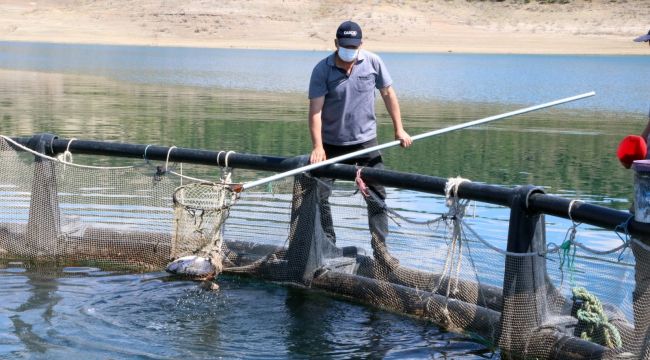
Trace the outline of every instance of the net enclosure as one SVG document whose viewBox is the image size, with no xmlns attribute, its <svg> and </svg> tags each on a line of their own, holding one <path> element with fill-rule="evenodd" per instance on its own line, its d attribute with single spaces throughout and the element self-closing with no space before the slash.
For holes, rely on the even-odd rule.
<svg viewBox="0 0 650 360">
<path fill-rule="evenodd" d="M 323 290 L 383 309 L 425 318 L 444 328 L 476 337 L 503 357 L 530 359 L 650 359 L 648 327 L 650 323 L 649 259 L 650 249 L 642 237 L 631 237 L 624 222 L 618 230 L 585 231 L 573 216 L 589 206 L 573 200 L 566 209 L 568 221 L 563 222 L 531 209 L 530 199 L 544 191 L 531 186 L 512 189 L 476 184 L 461 178 L 444 180 L 440 195 L 390 187 L 387 198 L 364 190 L 364 168 L 357 172 L 359 182 L 339 181 L 303 174 L 239 193 L 224 177 L 211 183 L 190 178 L 163 164 L 156 165 L 139 159 L 134 166 L 104 167 L 81 165 L 48 154 L 48 143 L 36 139 L 25 145 L 4 137 L 0 138 L 0 267 L 21 266 L 39 267 L 91 266 L 114 271 L 161 271 L 173 260 L 191 257 L 203 259 L 208 278 L 225 273 Z M 509 194 L 507 206 L 481 204 L 476 212 L 468 200 L 458 195 L 467 187 Z"/>
</svg>

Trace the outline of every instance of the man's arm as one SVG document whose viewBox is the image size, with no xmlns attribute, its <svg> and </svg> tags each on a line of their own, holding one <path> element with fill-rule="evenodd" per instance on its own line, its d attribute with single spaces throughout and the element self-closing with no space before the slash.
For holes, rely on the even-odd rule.
<svg viewBox="0 0 650 360">
<path fill-rule="evenodd" d="M 315 163 L 327 160 L 323 146 L 322 137 L 322 122 L 321 115 L 324 102 L 324 96 L 314 98 L 309 101 L 309 128 L 311 136 L 313 148 L 310 158 L 310 163 Z"/>
<path fill-rule="evenodd" d="M 412 140 L 410 136 L 403 128 L 401 117 L 401 113 L 398 101 L 397 96 L 392 86 L 388 86 L 379 90 L 387 110 L 392 120 L 394 128 L 395 134 L 395 139 L 400 140 L 401 146 L 407 148 L 412 144 Z"/>
</svg>

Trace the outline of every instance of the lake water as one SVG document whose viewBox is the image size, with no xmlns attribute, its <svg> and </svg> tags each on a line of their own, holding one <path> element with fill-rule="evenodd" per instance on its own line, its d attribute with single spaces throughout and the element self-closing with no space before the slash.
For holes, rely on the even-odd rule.
<svg viewBox="0 0 650 360">
<path fill-rule="evenodd" d="M 11 266 L 0 273 L 0 327 L 7 330 L 0 337 L 0 357 L 19 358 L 168 358 L 213 356 L 227 358 L 383 357 L 392 358 L 474 358 L 486 356 L 480 345 L 461 336 L 445 333 L 431 324 L 301 290 L 225 276 L 220 293 L 199 291 L 193 282 L 172 281 L 163 273 L 117 275 L 91 270 L 47 276 Z M 650 86 L 641 67 L 647 68 L 649 57 L 428 54 L 387 54 L 381 54 L 394 78 L 407 131 L 415 134 L 593 90 L 598 96 L 578 102 L 424 140 L 407 149 L 388 149 L 383 152 L 387 168 L 445 177 L 462 176 L 474 181 L 505 185 L 533 184 L 545 187 L 550 193 L 621 209 L 630 207 L 632 174 L 620 166 L 614 152 L 624 135 L 640 133 L 647 120 Z M 0 134 L 19 137 L 47 131 L 66 138 L 105 140 L 289 156 L 310 152 L 307 118 L 306 87 L 313 64 L 328 54 L 319 52 L 63 45 L 0 42 Z M 507 210 L 477 204 L 477 217 L 487 233 L 501 232 L 507 227 Z M 418 205 L 429 203 L 418 194 L 392 191 L 390 203 L 406 211 L 428 211 L 432 217 L 442 209 L 439 199 L 427 210 Z M 549 217 L 549 241 L 560 243 L 570 222 Z M 378 103 L 380 141 L 391 140 L 391 124 L 382 104 Z M 594 242 L 611 242 L 612 234 L 591 229 Z M 120 164 L 125 160 L 78 157 L 74 158 L 105 164 Z M 248 172 L 238 181 L 259 176 Z"/>
</svg>

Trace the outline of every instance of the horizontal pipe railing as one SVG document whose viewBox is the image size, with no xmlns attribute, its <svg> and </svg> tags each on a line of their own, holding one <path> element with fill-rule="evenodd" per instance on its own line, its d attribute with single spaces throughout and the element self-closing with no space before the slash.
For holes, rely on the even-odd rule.
<svg viewBox="0 0 650 360">
<path fill-rule="evenodd" d="M 224 152 L 183 148 L 172 148 L 164 146 L 84 140 L 55 139 L 52 142 L 49 150 L 54 154 L 68 150 L 76 154 L 84 154 L 147 159 L 152 160 L 178 162 L 217 166 L 225 166 L 226 156 Z M 534 192 L 528 198 L 528 208 L 532 211 L 537 211 L 551 215 L 612 230 L 626 226 L 628 234 L 650 238 L 650 224 L 637 222 L 626 212 L 592 204 L 577 202 L 571 205 L 572 200 Z M 438 177 L 387 170 L 365 168 L 362 172 L 364 180 L 375 182 L 386 186 L 443 195 L 447 179 Z M 296 168 L 302 165 L 293 158 L 248 154 L 230 153 L 228 157 L 228 167 L 262 171 L 284 172 Z M 459 185 L 458 194 L 462 198 L 509 207 L 515 193 L 513 189 L 501 186 L 466 182 Z M 357 170 L 353 165 L 333 164 L 311 171 L 312 175 L 346 180 L 355 180 Z M 26 147 L 31 137 L 11 138 Z M 569 217 L 569 206 L 573 206 Z"/>
</svg>

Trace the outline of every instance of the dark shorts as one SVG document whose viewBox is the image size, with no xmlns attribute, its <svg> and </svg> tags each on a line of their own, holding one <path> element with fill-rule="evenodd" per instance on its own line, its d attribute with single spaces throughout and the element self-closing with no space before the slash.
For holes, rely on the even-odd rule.
<svg viewBox="0 0 650 360">
<path fill-rule="evenodd" d="M 338 145 L 323 144 L 327 159 L 339 156 L 378 145 L 377 138 L 359 144 L 342 146 Z M 375 150 L 375 151 L 346 160 L 340 162 L 343 164 L 354 165 L 361 167 L 369 167 L 382 170 L 384 167 L 382 157 L 379 150 Z M 384 187 L 378 184 L 374 184 L 371 182 L 367 182 L 368 187 L 379 196 L 382 200 L 386 198 L 386 192 Z M 329 192 L 326 192 L 326 196 L 329 196 Z"/>
<path fill-rule="evenodd" d="M 328 159 L 350 153 L 356 151 L 369 148 L 378 145 L 377 139 L 375 138 L 363 143 L 352 145 L 337 145 L 323 144 L 326 155 Z M 383 163 L 380 151 L 376 149 L 375 151 L 346 160 L 340 162 L 344 164 L 371 167 L 375 167 L 379 164 Z"/>
</svg>

